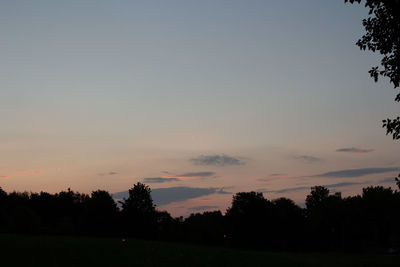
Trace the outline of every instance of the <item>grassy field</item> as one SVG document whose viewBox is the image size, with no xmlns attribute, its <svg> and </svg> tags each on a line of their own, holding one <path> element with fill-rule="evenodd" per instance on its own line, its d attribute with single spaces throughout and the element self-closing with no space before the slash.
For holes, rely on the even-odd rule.
<svg viewBox="0 0 400 267">
<path fill-rule="evenodd" d="M 257 266 L 400 266 L 400 256 L 364 254 L 324 253 L 307 253 L 301 254 L 235 250 L 226 248 L 210 247 L 183 244 L 145 241 L 132 239 L 124 242 L 119 239 L 56 237 L 20 236 L 0 235 L 0 266 L 124 266 Z"/>
</svg>

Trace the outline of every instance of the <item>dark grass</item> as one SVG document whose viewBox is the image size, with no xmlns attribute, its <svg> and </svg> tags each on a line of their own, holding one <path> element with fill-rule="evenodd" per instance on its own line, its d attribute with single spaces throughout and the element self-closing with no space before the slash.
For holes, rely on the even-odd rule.
<svg viewBox="0 0 400 267">
<path fill-rule="evenodd" d="M 295 253 L 252 251 L 215 247 L 198 246 L 179 243 L 158 242 L 129 239 L 125 242 L 115 238 L 58 237 L 48 236 L 34 236 L 0 235 L 0 266 L 125 266 L 400 266 L 400 256 L 395 255 L 369 254 L 325 253 Z"/>
</svg>

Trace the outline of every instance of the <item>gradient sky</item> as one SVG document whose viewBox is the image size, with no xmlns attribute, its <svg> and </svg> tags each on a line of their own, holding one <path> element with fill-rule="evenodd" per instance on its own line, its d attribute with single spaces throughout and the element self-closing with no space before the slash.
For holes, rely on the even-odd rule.
<svg viewBox="0 0 400 267">
<path fill-rule="evenodd" d="M 4 190 L 57 192 L 68 188 L 87 193 L 101 188 L 113 193 L 124 191 L 139 181 L 149 184 L 157 196 L 159 206 L 176 216 L 209 209 L 226 209 L 230 204 L 233 192 L 261 190 L 268 199 L 286 196 L 301 204 L 313 185 L 323 185 L 347 195 L 360 194 L 362 188 L 369 185 L 395 186 L 394 179 L 398 171 L 400 146 L 381 129 L 381 120 L 398 114 L 393 88 L 385 79 L 375 84 L 368 74 L 370 67 L 379 64 L 379 56 L 358 49 L 355 43 L 364 32 L 361 21 L 368 13 L 362 5 L 349 5 L 339 1 L 97 1 L 10 1 L 0 1 L 0 185 Z"/>
</svg>

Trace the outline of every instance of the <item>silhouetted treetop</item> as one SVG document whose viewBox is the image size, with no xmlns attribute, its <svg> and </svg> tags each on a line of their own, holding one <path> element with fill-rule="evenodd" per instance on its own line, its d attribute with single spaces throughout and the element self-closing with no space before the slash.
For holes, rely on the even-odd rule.
<svg viewBox="0 0 400 267">
<path fill-rule="evenodd" d="M 122 214 L 123 227 L 127 235 L 139 237 L 148 238 L 155 235 L 157 220 L 157 215 L 153 201 L 151 195 L 151 191 L 150 187 L 142 183 L 138 182 L 128 191 L 129 195 L 127 199 L 124 198 L 122 202 L 120 202 L 122 205 Z"/>
<path fill-rule="evenodd" d="M 144 214 L 155 213 L 155 207 L 151 195 L 151 191 L 150 187 L 142 183 L 138 182 L 128 191 L 129 195 L 127 199 L 125 199 L 121 202 L 122 206 L 124 212 L 133 213 Z"/>
<path fill-rule="evenodd" d="M 310 194 L 306 197 L 306 205 L 307 209 L 313 209 L 321 207 L 326 199 L 328 199 L 329 193 L 329 189 L 325 188 L 327 187 L 319 186 L 314 186 L 316 187 L 312 187 L 311 190 Z"/>
<path fill-rule="evenodd" d="M 117 206 L 114 200 L 111 195 L 106 191 L 102 190 L 98 190 L 91 193 L 91 197 L 87 200 L 87 204 L 90 211 L 95 212 L 106 214 L 112 214 L 116 212 L 117 210 Z"/>
<path fill-rule="evenodd" d="M 1 198 L 7 195 L 7 194 L 0 186 L 0 198 Z"/>
<path fill-rule="evenodd" d="M 261 192 L 241 192 L 234 195 L 231 206 L 224 215 L 219 211 L 208 211 L 192 214 L 186 218 L 172 218 L 167 211 L 157 211 L 152 201 L 150 187 L 138 182 L 129 191 L 129 197 L 122 202 L 122 210 L 118 209 L 110 194 L 106 191 L 100 190 L 94 191 L 89 195 L 68 190 L 53 194 L 42 192 L 38 193 L 16 192 L 6 193 L 0 187 L 0 234 L 22 234 L 87 235 L 117 237 L 129 237 L 175 241 L 180 241 L 248 248 L 303 251 L 308 250 L 341 250 L 380 251 L 392 247 L 400 247 L 400 212 L 400 192 L 380 186 L 365 187 L 361 195 L 343 198 L 340 193 L 330 194 L 329 190 L 322 186 L 312 187 L 306 201 L 306 209 L 301 208 L 288 198 L 280 198 L 270 201 L 265 198 Z"/>
</svg>

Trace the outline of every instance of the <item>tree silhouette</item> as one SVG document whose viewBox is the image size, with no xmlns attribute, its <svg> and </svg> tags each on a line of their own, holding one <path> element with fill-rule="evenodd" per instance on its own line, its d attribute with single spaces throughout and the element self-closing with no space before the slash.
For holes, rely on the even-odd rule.
<svg viewBox="0 0 400 267">
<path fill-rule="evenodd" d="M 400 175 L 399 173 L 398 177 L 395 178 L 396 184 L 400 190 L 400 181 L 399 177 L 400 179 Z"/>
<path fill-rule="evenodd" d="M 305 238 L 304 233 L 304 229 L 305 223 L 303 210 L 298 206 L 290 199 L 282 197 L 271 201 L 274 208 L 273 225 L 274 240 L 275 246 L 281 249 L 289 249 L 291 250 L 299 248 L 302 244 Z"/>
<path fill-rule="evenodd" d="M 17 192 L 13 192 L 8 194 L 7 196 L 6 211 L 8 219 L 7 218 L 8 227 L 9 231 L 13 232 L 28 233 L 35 233 L 38 229 L 39 223 L 39 219 L 36 212 L 31 208 L 30 203 L 30 196 L 28 192 Z"/>
<path fill-rule="evenodd" d="M 2 232 L 6 231 L 6 223 L 5 221 L 7 217 L 6 216 L 6 210 L 7 198 L 7 194 L 0 186 L 0 232 Z"/>
<path fill-rule="evenodd" d="M 270 234 L 272 231 L 273 205 L 266 199 L 265 199 L 262 193 L 251 191 L 253 192 L 240 192 L 233 196 L 232 205 L 226 212 L 227 228 L 228 233 L 227 238 L 232 241 L 235 246 L 244 246 L 261 247 L 266 246 L 272 241 Z"/>
<path fill-rule="evenodd" d="M 156 212 L 151 195 L 151 189 L 146 185 L 142 183 L 138 182 L 128 191 L 129 195 L 127 199 L 123 199 L 122 203 L 122 219 L 125 226 L 126 233 L 129 235 L 132 235 L 140 237 L 147 237 L 155 235 Z"/>
<path fill-rule="evenodd" d="M 366 33 L 358 40 L 356 44 L 360 49 L 365 50 L 367 49 L 373 52 L 378 52 L 383 55 L 381 62 L 382 70 L 377 66 L 372 68 L 369 72 L 371 77 L 377 82 L 379 76 L 388 77 L 395 89 L 399 87 L 400 83 L 400 1 L 396 0 L 365 0 L 365 7 L 369 8 L 369 17 L 363 20 L 363 26 L 365 27 Z M 400 116 L 396 118 L 383 120 L 383 127 L 386 128 L 386 134 L 391 134 L 394 140 L 400 139 Z M 359 3 L 363 0 L 346 0 L 344 1 L 352 3 L 357 2 Z M 395 98 L 395 102 L 400 102 L 400 93 L 398 93 Z"/>
<path fill-rule="evenodd" d="M 91 197 L 86 200 L 85 205 L 85 221 L 88 232 L 93 233 L 101 233 L 102 235 L 109 234 L 116 230 L 113 229 L 118 209 L 115 202 L 111 195 L 106 191 L 102 190 L 98 190 L 91 193 Z"/>
<path fill-rule="evenodd" d="M 4 195 L 5 197 L 7 193 L 0 187 L 0 199 L 3 199 Z"/>
<path fill-rule="evenodd" d="M 343 201 L 340 193 L 336 193 L 332 195 L 329 194 L 329 189 L 322 186 L 316 186 L 311 188 L 310 194 L 306 197 L 307 217 L 307 221 L 310 245 L 315 248 L 324 250 L 333 247 L 338 247 L 342 242 L 340 234 L 342 233 L 343 228 L 342 224 L 343 210 Z"/>
<path fill-rule="evenodd" d="M 379 187 L 365 187 L 361 195 L 344 198 L 338 193 L 331 194 L 327 188 L 320 186 L 313 187 L 306 199 L 306 208 L 302 209 L 291 200 L 286 198 L 280 198 L 270 201 L 265 198 L 262 193 L 252 192 L 243 192 L 235 194 L 225 216 L 219 211 L 208 211 L 201 213 L 192 214 L 187 218 L 172 218 L 167 211 L 157 211 L 152 201 L 149 187 L 138 182 L 129 191 L 129 197 L 122 201 L 122 210 L 118 209 L 110 194 L 106 191 L 98 190 L 88 195 L 68 190 L 53 194 L 42 192 L 38 193 L 18 192 L 6 193 L 0 188 L 0 233 L 111 236 L 126 236 L 173 241 L 179 241 L 220 245 L 232 245 L 247 248 L 259 248 L 273 250 L 321 250 L 384 251 L 384 249 L 400 247 L 400 212 L 400 192 L 389 188 Z"/>
<path fill-rule="evenodd" d="M 179 228 L 179 224 L 174 219 L 167 211 L 160 211 L 156 210 L 156 215 L 155 213 L 157 228 L 157 238 L 163 240 L 175 240 L 173 241 L 183 240 L 183 238 L 181 232 Z"/>
<path fill-rule="evenodd" d="M 41 227 L 40 232 L 49 232 L 50 229 L 54 229 L 62 220 L 61 218 L 67 216 L 60 207 L 58 207 L 55 195 L 50 194 L 45 192 L 41 192 L 39 193 L 31 193 L 30 198 L 30 205 L 35 211 L 41 219 Z"/>
<path fill-rule="evenodd" d="M 223 214 L 219 211 L 211 211 L 207 212 L 191 214 L 185 221 L 186 236 L 192 241 L 203 243 L 214 244 L 223 244 L 224 240 L 223 219 Z"/>
<path fill-rule="evenodd" d="M 384 246 L 388 246 L 392 236 L 399 234 L 398 226 L 400 222 L 399 210 L 400 208 L 399 194 L 397 194 L 390 188 L 385 188 L 381 186 L 371 186 L 363 189 L 362 196 L 364 207 L 366 228 L 370 229 L 369 234 L 370 242 Z"/>
<path fill-rule="evenodd" d="M 306 198 L 306 206 L 308 210 L 321 209 L 325 208 L 323 206 L 325 202 L 329 195 L 329 189 L 326 188 L 322 186 L 316 186 L 311 188 L 311 192 L 310 193 Z"/>
</svg>

